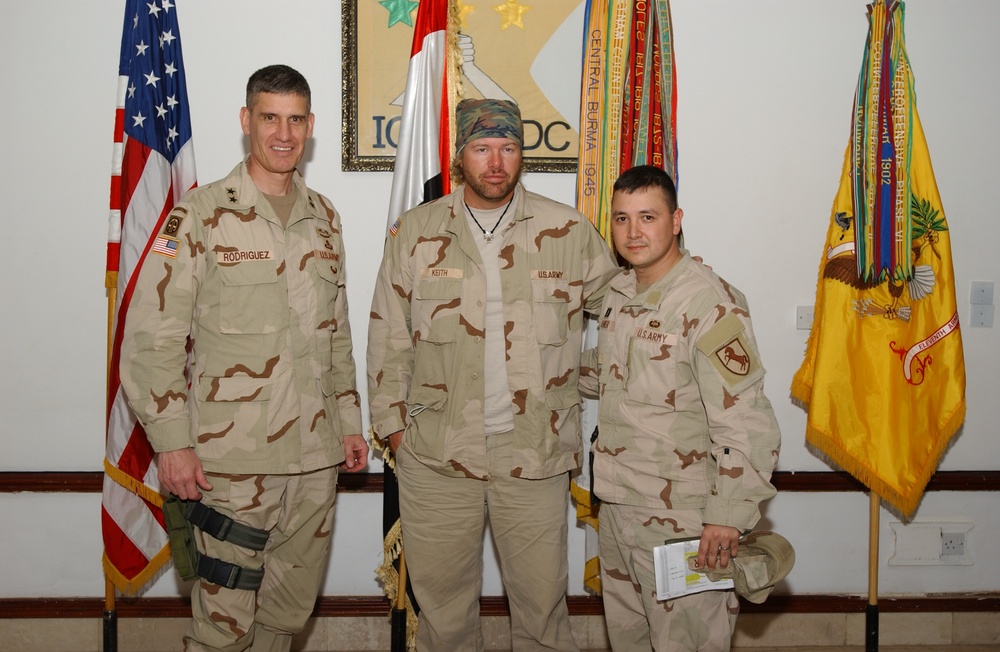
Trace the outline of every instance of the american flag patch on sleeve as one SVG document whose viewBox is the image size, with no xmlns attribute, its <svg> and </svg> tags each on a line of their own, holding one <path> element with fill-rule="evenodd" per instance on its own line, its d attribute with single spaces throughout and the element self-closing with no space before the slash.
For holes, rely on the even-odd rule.
<svg viewBox="0 0 1000 652">
<path fill-rule="evenodd" d="M 175 259 L 180 241 L 176 239 L 162 234 L 157 236 L 153 244 L 152 251 L 155 253 Z"/>
<path fill-rule="evenodd" d="M 389 234 L 391 237 L 395 237 L 400 227 L 401 222 L 401 218 L 397 216 L 397 218 L 389 228 Z"/>
</svg>

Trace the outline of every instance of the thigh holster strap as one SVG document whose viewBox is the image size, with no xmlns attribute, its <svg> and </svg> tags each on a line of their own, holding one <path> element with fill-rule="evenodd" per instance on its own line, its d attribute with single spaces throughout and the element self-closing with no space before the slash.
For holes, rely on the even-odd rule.
<svg viewBox="0 0 1000 652">
<path fill-rule="evenodd" d="M 268 539 L 269 532 L 242 524 L 196 501 L 185 501 L 172 494 L 164 502 L 163 511 L 171 546 L 171 553 L 177 570 L 182 579 L 191 580 L 200 577 L 209 582 L 232 589 L 255 590 L 259 588 L 264 574 L 264 569 L 249 569 L 202 554 L 198 549 L 193 532 L 193 527 L 197 527 L 218 540 L 256 551 L 263 550 Z"/>
<path fill-rule="evenodd" d="M 256 590 L 260 587 L 264 573 L 263 569 L 250 569 L 201 554 L 198 561 L 197 570 L 198 576 L 209 582 L 223 586 L 229 589 Z"/>
<path fill-rule="evenodd" d="M 188 521 L 206 533 L 221 541 L 226 541 L 242 547 L 257 551 L 263 550 L 269 537 L 269 532 L 242 524 L 196 501 L 184 501 L 185 515 Z"/>
</svg>

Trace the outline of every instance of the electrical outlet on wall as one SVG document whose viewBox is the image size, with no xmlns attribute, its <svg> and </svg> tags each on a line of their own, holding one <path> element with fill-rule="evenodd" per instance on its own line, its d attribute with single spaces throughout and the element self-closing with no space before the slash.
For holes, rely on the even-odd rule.
<svg viewBox="0 0 1000 652">
<path fill-rule="evenodd" d="M 970 554 L 969 535 L 974 525 L 970 522 L 952 522 L 915 520 L 905 524 L 898 522 L 890 523 L 890 527 L 896 535 L 892 554 L 888 560 L 889 566 L 933 566 L 956 565 L 966 566 L 974 563 Z"/>
<path fill-rule="evenodd" d="M 966 551 L 965 542 L 966 532 L 962 531 L 953 532 L 942 531 L 942 545 L 941 556 L 964 556 Z"/>
</svg>

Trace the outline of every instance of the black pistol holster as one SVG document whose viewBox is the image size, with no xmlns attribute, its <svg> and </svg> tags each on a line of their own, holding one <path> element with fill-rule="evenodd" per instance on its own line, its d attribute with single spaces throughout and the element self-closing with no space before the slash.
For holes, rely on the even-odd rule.
<svg viewBox="0 0 1000 652">
<path fill-rule="evenodd" d="M 256 551 L 264 550 L 269 533 L 240 523 L 196 501 L 183 500 L 171 493 L 163 503 L 163 512 L 175 567 L 183 580 L 192 580 L 198 577 L 230 589 L 255 590 L 259 588 L 263 577 L 264 569 L 249 569 L 202 554 L 199 550 L 194 535 L 194 526 L 217 539 Z"/>
</svg>

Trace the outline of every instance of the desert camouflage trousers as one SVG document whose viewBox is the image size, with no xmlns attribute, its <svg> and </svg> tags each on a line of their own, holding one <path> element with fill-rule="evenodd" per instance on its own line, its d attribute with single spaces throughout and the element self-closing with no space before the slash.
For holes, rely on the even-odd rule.
<svg viewBox="0 0 1000 652">
<path fill-rule="evenodd" d="M 301 475 L 250 475 L 208 474 L 213 490 L 204 492 L 203 504 L 244 524 L 271 532 L 265 550 L 258 552 L 220 541 L 197 530 L 199 549 L 208 555 L 244 567 L 265 570 L 261 586 L 257 591 L 229 589 L 201 580 L 196 581 L 192 589 L 193 624 L 184 638 L 184 652 L 288 652 L 294 635 L 303 629 L 313 609 L 329 554 L 338 471 L 336 466 Z"/>
<path fill-rule="evenodd" d="M 738 598 L 733 591 L 708 591 L 666 601 L 657 601 L 652 549 L 668 541 L 700 536 L 703 529 L 700 510 L 671 510 L 602 503 L 599 514 L 599 548 L 604 606 L 610 641 L 615 652 L 649 652 L 724 652 L 729 650 L 739 608 Z"/>
<path fill-rule="evenodd" d="M 510 476 L 513 433 L 500 433 L 486 437 L 489 480 L 444 476 L 420 463 L 401 446 L 396 465 L 399 477 L 401 522 L 406 563 L 420 611 L 417 639 L 417 652 L 480 652 L 484 649 L 479 610 L 483 573 L 484 527 L 488 517 L 510 606 L 512 646 L 514 652 L 550 650 L 578 652 L 570 627 L 565 597 L 568 580 L 567 542 L 568 526 L 568 473 L 533 481 Z"/>
</svg>

